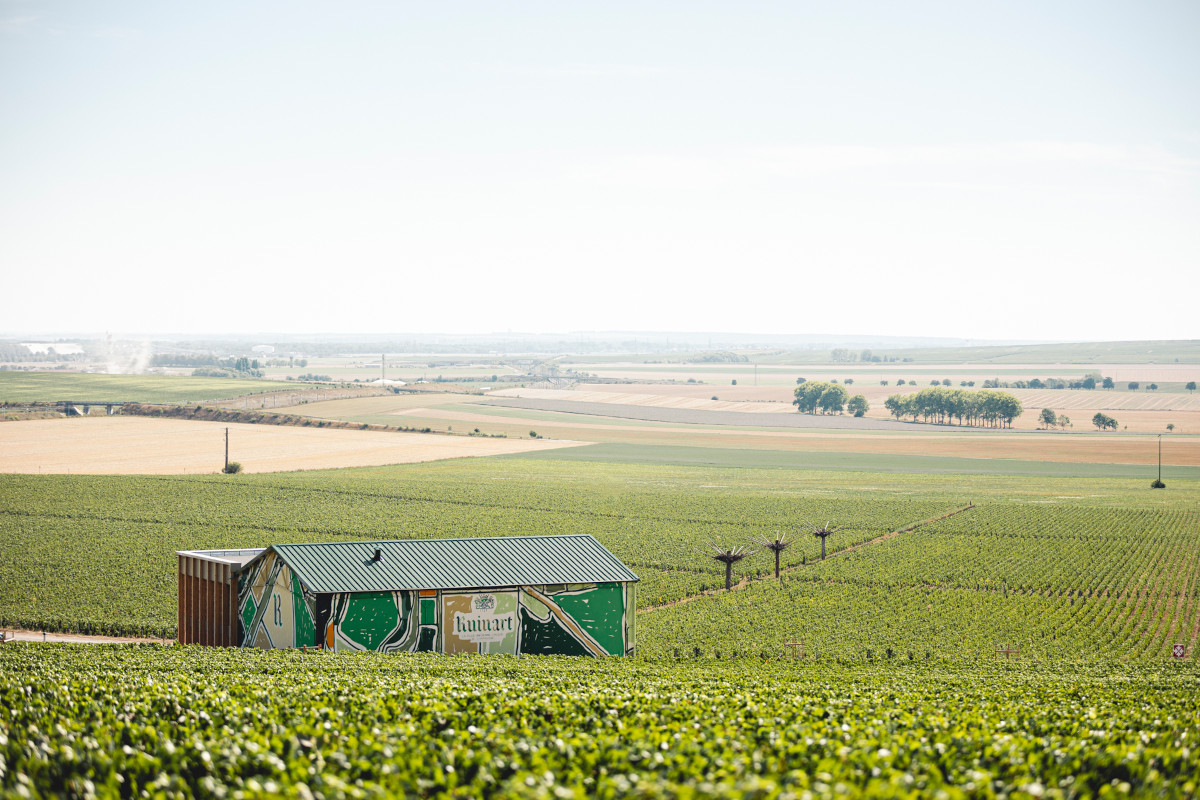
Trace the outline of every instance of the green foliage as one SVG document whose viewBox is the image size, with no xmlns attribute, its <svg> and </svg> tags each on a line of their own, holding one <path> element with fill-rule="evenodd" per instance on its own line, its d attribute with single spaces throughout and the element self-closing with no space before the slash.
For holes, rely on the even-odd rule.
<svg viewBox="0 0 1200 800">
<path fill-rule="evenodd" d="M 1039 419 L 1047 430 L 1057 424 L 1057 414 L 1051 409 L 1045 408 L 1041 411 Z"/>
<path fill-rule="evenodd" d="M 224 474 L 239 474 L 242 470 L 242 466 L 240 462 L 232 461 L 226 464 L 223 470 Z"/>
<path fill-rule="evenodd" d="M 926 662 L 922 652 L 893 652 L 889 663 L 846 665 L 779 660 L 739 649 L 737 663 L 702 662 L 546 658 L 449 658 L 427 655 L 317 654 L 188 648 L 23 645 L 0 648 L 0 793 L 17 797 L 113 796 L 256 797 L 765 797 L 1187 797 L 1195 795 L 1200 773 L 1192 749 L 1200 730 L 1196 667 L 988 664 L 972 667 Z"/>
<path fill-rule="evenodd" d="M 1096 426 L 1099 431 L 1110 429 L 1115 430 L 1118 426 L 1118 422 L 1113 418 L 1101 412 L 1097 412 L 1092 419 L 1092 424 Z"/>
<path fill-rule="evenodd" d="M 832 382 L 818 381 L 806 381 L 794 390 L 794 399 L 793 404 L 797 406 L 798 411 L 812 414 L 818 411 L 824 414 L 841 413 L 849 397 L 847 390 L 842 386 Z"/>
<path fill-rule="evenodd" d="M 864 395 L 859 394 L 850 398 L 847 404 L 847 411 L 857 417 L 863 417 L 869 410 L 869 404 Z"/>
<path fill-rule="evenodd" d="M 912 416 L 914 422 L 921 418 L 926 422 L 948 424 L 956 420 L 959 425 L 1011 426 L 1013 420 L 1023 413 L 1023 406 L 1016 397 L 1006 392 L 990 390 L 977 391 L 932 387 L 907 395 L 891 395 L 885 402 L 885 408 L 899 420 L 906 416 Z"/>
</svg>

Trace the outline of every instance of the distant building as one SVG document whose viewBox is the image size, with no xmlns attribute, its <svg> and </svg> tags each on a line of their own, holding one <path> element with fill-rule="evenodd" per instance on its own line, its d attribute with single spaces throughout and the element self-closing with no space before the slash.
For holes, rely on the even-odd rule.
<svg viewBox="0 0 1200 800">
<path fill-rule="evenodd" d="M 179 551 L 179 642 L 274 649 L 313 646 L 337 650 L 502 654 L 627 655 L 634 651 L 637 576 L 591 535 L 574 535 L 273 545 L 264 549 Z"/>
</svg>

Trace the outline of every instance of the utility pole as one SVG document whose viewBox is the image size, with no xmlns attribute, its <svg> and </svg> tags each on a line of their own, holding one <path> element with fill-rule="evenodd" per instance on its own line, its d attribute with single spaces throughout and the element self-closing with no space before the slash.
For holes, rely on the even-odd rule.
<svg viewBox="0 0 1200 800">
<path fill-rule="evenodd" d="M 224 471 L 228 474 L 229 460 L 229 429 L 230 428 L 226 427 L 225 432 L 225 467 Z"/>
<path fill-rule="evenodd" d="M 1161 452 L 1162 434 L 1158 434 L 1158 477 L 1151 485 L 1152 488 L 1158 489 L 1165 488 L 1165 485 L 1162 481 L 1162 469 Z"/>
</svg>

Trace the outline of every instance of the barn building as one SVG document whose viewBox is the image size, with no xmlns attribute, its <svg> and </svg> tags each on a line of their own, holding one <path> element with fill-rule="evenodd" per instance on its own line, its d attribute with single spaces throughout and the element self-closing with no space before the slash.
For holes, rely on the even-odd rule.
<svg viewBox="0 0 1200 800">
<path fill-rule="evenodd" d="M 637 576 L 591 535 L 549 536 L 291 544 L 236 550 L 179 551 L 179 642 L 186 644 L 269 648 L 320 647 L 337 650 L 502 654 L 627 655 L 634 651 Z"/>
</svg>

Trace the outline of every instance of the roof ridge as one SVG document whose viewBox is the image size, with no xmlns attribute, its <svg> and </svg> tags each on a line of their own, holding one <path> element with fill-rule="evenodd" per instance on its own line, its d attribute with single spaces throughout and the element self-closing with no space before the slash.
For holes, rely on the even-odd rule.
<svg viewBox="0 0 1200 800">
<path fill-rule="evenodd" d="M 417 589 L 486 588 L 531 584 L 622 583 L 640 580 L 619 558 L 591 533 L 472 537 L 449 539 L 423 538 L 271 544 L 255 559 L 264 558 L 267 550 L 276 553 L 310 592 L 400 591 Z M 384 559 L 370 557 L 372 549 L 386 555 Z"/>
<path fill-rule="evenodd" d="M 554 539 L 589 538 L 597 541 L 594 535 L 585 533 L 578 534 L 547 534 L 474 537 L 437 538 L 414 537 L 403 539 L 390 539 L 314 542 L 281 543 L 266 545 L 261 549 L 268 547 L 296 547 L 361 544 L 385 544 L 415 542 L 461 542 L 500 541 L 518 539 Z"/>
</svg>

